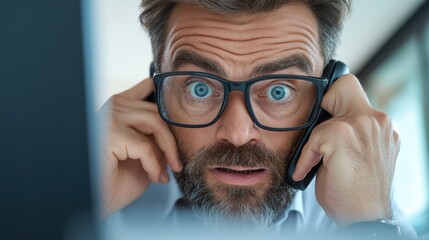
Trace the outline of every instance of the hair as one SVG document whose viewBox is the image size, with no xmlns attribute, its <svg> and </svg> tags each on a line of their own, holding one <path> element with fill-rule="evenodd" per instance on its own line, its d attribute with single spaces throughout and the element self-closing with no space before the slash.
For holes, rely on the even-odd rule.
<svg viewBox="0 0 429 240">
<path fill-rule="evenodd" d="M 321 47 L 321 54 L 324 56 L 324 65 L 334 56 L 337 45 L 344 21 L 351 9 L 351 0 L 251 0 L 253 1 L 245 0 L 142 0 L 141 7 L 143 10 L 139 17 L 141 23 L 147 30 L 150 36 L 155 65 L 159 71 L 161 68 L 161 58 L 165 44 L 167 32 L 167 25 L 169 17 L 175 5 L 179 3 L 190 4 L 196 5 L 218 13 L 249 13 L 268 12 L 279 8 L 287 4 L 302 4 L 308 7 L 313 13 L 318 21 L 319 31 L 319 43 Z"/>
</svg>

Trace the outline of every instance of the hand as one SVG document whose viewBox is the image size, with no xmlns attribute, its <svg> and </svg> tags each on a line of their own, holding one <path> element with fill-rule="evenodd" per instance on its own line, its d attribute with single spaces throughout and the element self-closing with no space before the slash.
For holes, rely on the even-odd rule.
<svg viewBox="0 0 429 240">
<path fill-rule="evenodd" d="M 180 171 L 182 166 L 179 160 L 176 142 L 167 124 L 160 118 L 156 104 L 143 100 L 154 91 L 152 79 L 146 79 L 125 92 L 112 96 L 103 106 L 97 116 L 105 122 L 106 128 L 101 131 L 107 133 L 102 136 L 102 175 L 102 215 L 105 216 L 127 205 L 142 195 L 147 188 L 150 182 L 159 182 L 166 183 L 169 179 L 166 167 L 168 163 L 173 171 Z"/>
<path fill-rule="evenodd" d="M 337 80 L 332 86 L 324 97 L 321 106 L 331 114 L 332 118 L 316 127 L 313 131 L 308 142 L 304 147 L 293 176 L 294 180 L 302 180 L 308 171 L 323 158 L 323 163 L 317 173 L 316 186 L 316 192 L 317 200 L 324 210 L 338 225 L 342 226 L 361 221 L 369 221 L 383 218 L 387 219 L 391 218 L 390 199 L 390 190 L 397 156 L 399 151 L 400 143 L 398 135 L 392 128 L 391 123 L 386 114 L 379 112 L 372 108 L 358 80 L 352 75 L 347 75 Z"/>
</svg>

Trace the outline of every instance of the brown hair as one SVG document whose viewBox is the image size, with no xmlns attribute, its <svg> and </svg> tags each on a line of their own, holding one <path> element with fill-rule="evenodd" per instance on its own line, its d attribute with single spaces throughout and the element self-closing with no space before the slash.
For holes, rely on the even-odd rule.
<svg viewBox="0 0 429 240">
<path fill-rule="evenodd" d="M 168 19 L 175 4 L 182 3 L 192 4 L 203 7 L 209 10 L 221 13 L 232 13 L 245 12 L 249 13 L 266 12 L 279 8 L 287 4 L 296 3 L 305 4 L 313 13 L 318 21 L 319 29 L 319 42 L 324 60 L 325 64 L 333 57 L 342 28 L 344 20 L 350 11 L 351 5 L 351 0 L 257 0 L 159 0 L 142 0 L 141 5 L 143 11 L 140 15 L 140 22 L 148 30 L 151 40 L 152 47 L 156 68 L 161 71 L 161 57 L 165 46 L 166 30 Z"/>
</svg>

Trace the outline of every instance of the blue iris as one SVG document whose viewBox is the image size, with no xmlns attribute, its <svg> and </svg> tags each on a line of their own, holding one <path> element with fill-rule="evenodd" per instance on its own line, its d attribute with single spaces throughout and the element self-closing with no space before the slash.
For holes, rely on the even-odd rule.
<svg viewBox="0 0 429 240">
<path fill-rule="evenodd" d="M 269 99 L 277 101 L 285 100 L 285 98 L 289 95 L 290 91 L 290 90 L 287 86 L 283 85 L 275 85 L 268 88 L 267 93 Z"/>
<path fill-rule="evenodd" d="M 202 82 L 193 82 L 189 87 L 190 91 L 192 96 L 196 98 L 206 98 L 212 95 L 212 89 L 206 83 Z"/>
</svg>

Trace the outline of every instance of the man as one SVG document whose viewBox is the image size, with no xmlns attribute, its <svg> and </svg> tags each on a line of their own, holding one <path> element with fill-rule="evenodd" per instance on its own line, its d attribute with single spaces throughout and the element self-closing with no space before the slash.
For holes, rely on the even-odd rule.
<svg viewBox="0 0 429 240">
<path fill-rule="evenodd" d="M 400 143 L 399 138 L 386 115 L 372 108 L 358 80 L 352 75 L 346 75 L 335 81 L 323 97 L 316 88 L 324 69 L 333 56 L 344 19 L 350 8 L 349 0 L 324 0 L 304 1 L 282 0 L 230 1 L 196 0 L 156 1 L 142 0 L 141 21 L 150 33 L 157 75 L 110 99 L 100 112 L 109 116 L 108 134 L 103 149 L 103 215 L 106 216 L 121 209 L 138 215 L 134 200 L 148 198 L 146 191 L 150 183 L 168 183 L 171 192 L 166 203 L 165 219 L 178 219 L 187 212 L 205 225 L 226 226 L 247 226 L 263 229 L 274 228 L 291 232 L 365 229 L 361 236 L 373 236 L 378 228 L 397 229 L 393 220 L 400 220 L 391 200 L 391 184 Z M 315 181 L 303 192 L 295 190 L 284 181 L 291 156 L 309 119 L 313 119 L 313 111 L 319 95 L 323 98 L 319 104 L 333 117 L 315 127 L 299 158 L 293 177 L 295 181 L 301 180 L 323 159 Z M 157 104 L 146 99 L 155 91 L 156 84 Z M 413 235 L 412 230 L 403 223 L 402 233 Z M 174 179 L 170 179 L 169 168 L 174 172 Z M 140 219 L 149 216 L 141 212 Z"/>
</svg>

